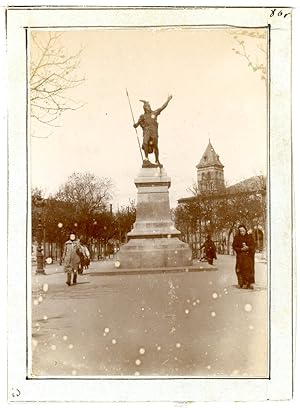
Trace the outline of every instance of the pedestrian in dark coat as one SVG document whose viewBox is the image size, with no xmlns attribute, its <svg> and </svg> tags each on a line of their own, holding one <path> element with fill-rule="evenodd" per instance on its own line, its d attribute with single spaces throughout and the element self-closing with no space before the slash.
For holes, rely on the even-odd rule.
<svg viewBox="0 0 300 410">
<path fill-rule="evenodd" d="M 255 282 L 254 259 L 255 249 L 255 245 L 254 240 L 252 235 L 247 233 L 247 228 L 243 225 L 239 225 L 238 230 L 238 234 L 234 238 L 232 246 L 236 254 L 236 264 L 235 268 L 238 281 L 238 287 L 246 289 L 252 289 Z"/>
<path fill-rule="evenodd" d="M 216 252 L 216 247 L 210 235 L 207 235 L 207 239 L 206 240 L 200 248 L 200 249 L 204 248 L 205 255 L 205 259 L 207 260 L 210 265 L 213 265 L 213 259 L 217 259 Z"/>
<path fill-rule="evenodd" d="M 64 265 L 64 269 L 67 274 L 67 280 L 66 284 L 71 287 L 71 282 L 76 285 L 77 281 L 77 276 L 79 269 L 81 249 L 80 246 L 80 242 L 76 238 L 75 233 L 71 233 L 69 240 L 65 241 L 63 256 Z M 72 279 L 72 274 L 73 276 L 73 282 Z"/>
</svg>

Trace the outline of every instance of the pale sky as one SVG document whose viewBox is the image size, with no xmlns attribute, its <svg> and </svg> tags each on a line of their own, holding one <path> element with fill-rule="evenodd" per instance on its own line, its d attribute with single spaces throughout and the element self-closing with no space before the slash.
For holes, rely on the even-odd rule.
<svg viewBox="0 0 300 410">
<path fill-rule="evenodd" d="M 253 72 L 246 60 L 231 49 L 238 46 L 228 29 L 138 29 L 70 31 L 63 34 L 63 43 L 71 54 L 84 47 L 78 75 L 86 78 L 84 84 L 73 90 L 71 96 L 86 105 L 76 111 L 65 112 L 61 120 L 63 126 L 49 130 L 39 129 L 41 136 L 53 132 L 47 139 L 31 138 L 31 185 L 43 188 L 47 194 L 55 193 L 73 172 L 89 171 L 101 177 L 111 177 L 115 185 L 114 207 L 128 204 L 129 199 L 136 199 L 136 188 L 133 181 L 139 171 L 141 160 L 126 93 L 128 88 L 135 119 L 144 112 L 140 99 L 149 100 L 153 110 L 162 105 L 170 93 L 174 97 L 158 118 L 160 159 L 171 179 L 170 200 L 173 208 L 178 198 L 191 195 L 187 190 L 196 180 L 196 167 L 210 139 L 224 166 L 225 180 L 231 184 L 260 173 L 266 174 L 267 142 L 267 111 L 266 84 L 258 72 Z M 257 39 L 244 39 L 254 62 L 265 62 L 266 57 L 256 45 Z M 142 129 L 138 128 L 139 139 L 142 143 Z M 154 161 L 153 153 L 149 158 Z"/>
</svg>

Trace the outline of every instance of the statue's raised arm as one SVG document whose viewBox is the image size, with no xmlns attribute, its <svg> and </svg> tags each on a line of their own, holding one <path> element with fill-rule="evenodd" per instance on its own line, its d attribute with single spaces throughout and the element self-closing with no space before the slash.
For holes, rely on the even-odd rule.
<svg viewBox="0 0 300 410">
<path fill-rule="evenodd" d="M 165 103 L 159 108 L 155 110 L 155 111 L 158 116 L 161 112 L 162 111 L 166 108 L 169 102 L 172 98 L 172 95 L 169 95 Z"/>
</svg>

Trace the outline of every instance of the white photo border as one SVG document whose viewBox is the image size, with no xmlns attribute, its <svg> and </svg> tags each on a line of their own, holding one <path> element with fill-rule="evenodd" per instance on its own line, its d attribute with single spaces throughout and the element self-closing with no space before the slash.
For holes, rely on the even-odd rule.
<svg viewBox="0 0 300 410">
<path fill-rule="evenodd" d="M 293 318 L 294 296 L 292 177 L 291 115 L 291 16 L 271 16 L 271 8 L 177 7 L 144 7 L 63 8 L 41 7 L 37 8 L 13 7 L 7 9 L 8 104 L 9 174 L 8 277 L 8 397 L 10 401 L 84 401 L 88 402 L 127 401 L 238 401 L 282 400 L 291 398 L 293 386 Z M 76 29 L 119 26 L 135 27 L 158 26 L 200 26 L 269 27 L 269 101 L 268 178 L 269 224 L 268 228 L 269 318 L 270 377 L 245 379 L 221 378 L 155 378 L 35 379 L 27 378 L 28 358 L 28 322 L 30 322 L 31 268 L 29 246 L 30 242 L 29 175 L 28 168 L 29 160 L 27 132 L 28 125 L 27 104 L 27 34 L 29 29 L 38 28 Z M 291 13 L 291 9 L 283 8 L 282 14 Z"/>
</svg>

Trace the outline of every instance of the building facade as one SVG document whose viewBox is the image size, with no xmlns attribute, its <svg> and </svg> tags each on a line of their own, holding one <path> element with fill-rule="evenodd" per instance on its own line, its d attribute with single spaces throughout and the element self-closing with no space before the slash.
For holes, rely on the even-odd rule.
<svg viewBox="0 0 300 410">
<path fill-rule="evenodd" d="M 178 206 L 175 211 L 175 219 L 177 228 L 182 232 L 182 239 L 191 245 L 194 258 L 201 258 L 201 246 L 209 233 L 217 246 L 218 253 L 227 254 L 232 254 L 232 242 L 238 225 L 242 223 L 252 232 L 256 243 L 256 250 L 262 252 L 265 248 L 266 204 L 266 178 L 261 175 L 249 178 L 229 187 L 225 187 L 224 176 L 224 166 L 210 141 L 197 166 L 197 188 L 194 196 L 178 199 Z"/>
<path fill-rule="evenodd" d="M 224 166 L 221 162 L 218 155 L 215 151 L 209 139 L 209 143 L 205 151 L 202 156 L 200 161 L 196 167 L 197 169 L 197 184 L 199 192 L 206 192 L 217 191 L 225 188 L 224 177 Z"/>
</svg>

